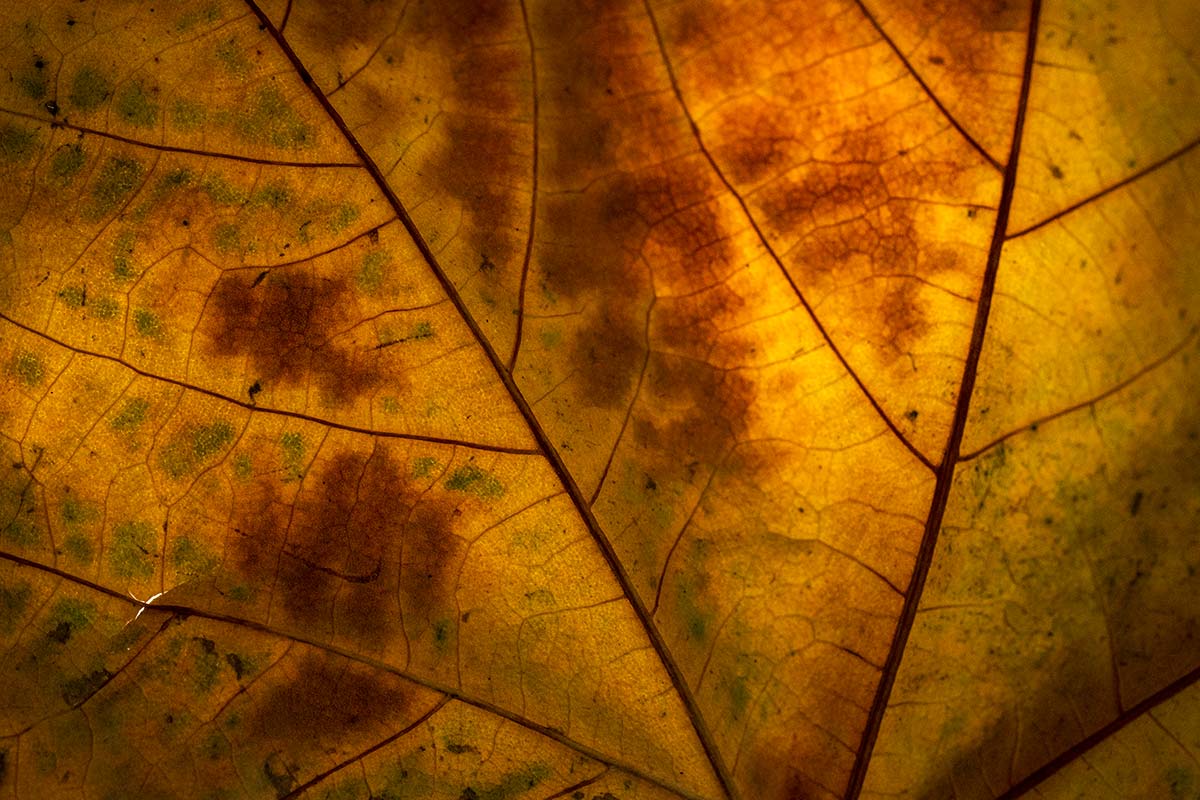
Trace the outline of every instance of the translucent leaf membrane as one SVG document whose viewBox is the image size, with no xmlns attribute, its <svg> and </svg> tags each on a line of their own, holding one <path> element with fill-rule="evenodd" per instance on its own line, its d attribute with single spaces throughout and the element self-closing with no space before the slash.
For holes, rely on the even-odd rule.
<svg viewBox="0 0 1200 800">
<path fill-rule="evenodd" d="M 411 0 L 0 5 L 0 464 L 0 797 L 724 800 L 881 797 L 1191 796 L 1197 640 L 1197 266 L 1197 26 L 1188 4 L 970 3 Z"/>
</svg>

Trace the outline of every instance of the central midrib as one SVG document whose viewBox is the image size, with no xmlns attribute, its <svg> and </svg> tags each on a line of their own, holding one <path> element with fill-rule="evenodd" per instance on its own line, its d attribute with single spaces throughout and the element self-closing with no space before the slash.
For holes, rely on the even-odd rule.
<svg viewBox="0 0 1200 800">
<path fill-rule="evenodd" d="M 1009 155 L 1006 163 L 994 229 L 981 287 L 975 319 L 957 399 L 955 412 L 943 457 L 938 468 L 935 488 L 921 543 L 903 608 L 870 712 L 845 795 L 846 800 L 856 800 L 862 790 L 873 749 L 921 598 L 949 497 L 974 388 L 1002 251 L 1006 240 L 1006 230 L 1016 183 L 1019 155 L 1032 76 L 1041 0 L 1032 0 L 1022 79 Z"/>
</svg>

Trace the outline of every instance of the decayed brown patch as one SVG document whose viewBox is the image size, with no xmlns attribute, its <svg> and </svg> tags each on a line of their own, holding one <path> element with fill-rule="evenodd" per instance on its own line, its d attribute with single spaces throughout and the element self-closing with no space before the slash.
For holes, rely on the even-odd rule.
<svg viewBox="0 0 1200 800">
<path fill-rule="evenodd" d="M 278 798 L 290 797 L 301 784 L 328 769 L 330 761 L 341 761 L 403 729 L 437 702 L 437 695 L 388 672 L 324 651 L 308 651 L 277 664 L 265 677 L 261 693 L 256 689 L 235 731 L 237 749 L 245 760 L 262 759 L 258 779 L 270 784 Z"/>
<path fill-rule="evenodd" d="M 714 154 L 727 172 L 729 178 L 735 186 L 754 184 L 781 171 L 788 164 L 788 149 L 796 146 L 795 135 L 781 122 L 785 112 L 756 106 L 739 106 L 719 116 L 717 125 L 722 132 L 722 143 Z"/>
<path fill-rule="evenodd" d="M 402 635 L 418 636 L 431 620 L 455 616 L 451 593 L 466 544 L 452 529 L 457 512 L 449 497 L 424 496 L 382 443 L 369 453 L 340 452 L 306 476 L 294 500 L 284 499 L 277 476 L 265 474 L 238 504 L 231 531 L 232 572 L 271 595 L 272 618 L 323 636 L 343 633 L 373 650 Z"/>
<path fill-rule="evenodd" d="M 351 316 L 354 305 L 353 291 L 347 279 L 315 276 L 304 270 L 288 268 L 256 276 L 239 272 L 222 275 L 211 293 L 210 301 L 198 334 L 208 357 L 245 359 L 248 383 L 258 382 L 267 393 L 275 384 L 291 387 L 315 385 L 325 402 L 345 404 L 378 387 L 384 379 L 379 370 L 377 351 L 355 348 L 336 342 L 336 337 L 354 324 Z"/>
<path fill-rule="evenodd" d="M 856 316 L 861 322 L 854 335 L 871 342 L 875 355 L 887 364 L 913 349 L 932 328 L 920 296 L 920 280 L 957 267 L 944 249 L 934 258 L 921 258 L 916 212 L 918 199 L 894 196 L 884 172 L 917 169 L 904 161 L 909 155 L 890 148 L 885 133 L 869 131 L 846 132 L 827 160 L 813 161 L 764 186 L 757 198 L 765 231 L 770 238 L 801 237 L 786 259 L 786 268 L 811 301 L 819 303 L 828 292 L 849 290 L 865 298 Z M 937 175 L 914 176 L 916 196 L 930 188 Z"/>
<path fill-rule="evenodd" d="M 422 174 L 446 197 L 453 198 L 465 213 L 464 225 L 456 232 L 479 257 L 473 266 L 479 266 L 484 279 L 509 284 L 519 274 L 523 256 L 520 235 L 513 234 L 529 222 L 528 193 L 516 187 L 527 186 L 532 169 L 529 128 L 523 122 L 531 106 L 529 54 L 519 5 L 498 0 L 458 0 L 448 3 L 427 3 L 414 10 L 413 35 L 447 58 L 450 79 L 448 97 L 440 103 L 445 127 L 440 138 L 444 143 Z"/>
<path fill-rule="evenodd" d="M 378 0 L 323 0 L 319 3 L 297 4 L 289 20 L 289 31 L 303 26 L 306 34 L 317 38 L 326 54 L 332 54 L 339 60 L 357 49 L 366 54 L 391 29 L 395 15 L 399 12 L 398 5 Z"/>
</svg>

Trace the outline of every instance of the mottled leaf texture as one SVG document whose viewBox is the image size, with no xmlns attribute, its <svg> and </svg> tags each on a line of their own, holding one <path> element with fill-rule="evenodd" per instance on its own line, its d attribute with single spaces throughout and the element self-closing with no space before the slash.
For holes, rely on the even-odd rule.
<svg viewBox="0 0 1200 800">
<path fill-rule="evenodd" d="M 814 800 L 830 798 L 1200 798 L 1200 73 L 1200 16 L 1190 0 L 52 0 L 0 3 L 0 799 L 611 800 Z"/>
</svg>

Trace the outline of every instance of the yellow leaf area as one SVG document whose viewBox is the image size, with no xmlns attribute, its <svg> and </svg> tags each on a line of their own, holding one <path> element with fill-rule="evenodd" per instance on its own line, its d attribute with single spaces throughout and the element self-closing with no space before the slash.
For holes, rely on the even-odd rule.
<svg viewBox="0 0 1200 800">
<path fill-rule="evenodd" d="M 310 798 L 314 800 L 806 800 L 810 798 L 1195 797 L 1200 785 L 1200 425 L 1196 304 L 1200 296 L 1200 23 L 1187 2 L 1138 3 L 758 2 L 727 0 L 210 0 L 5 3 L 0 15 L 0 759 L 0 798 Z"/>
</svg>

